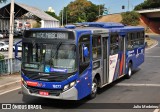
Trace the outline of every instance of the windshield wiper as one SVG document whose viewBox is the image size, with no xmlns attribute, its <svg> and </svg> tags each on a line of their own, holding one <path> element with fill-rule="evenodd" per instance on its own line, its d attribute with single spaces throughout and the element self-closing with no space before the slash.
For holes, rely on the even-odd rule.
<svg viewBox="0 0 160 112">
<path fill-rule="evenodd" d="M 51 56 L 50 61 L 50 65 L 52 64 L 51 61 L 52 63 L 52 58 L 56 58 L 55 57 L 58 53 L 58 51 L 62 43 L 63 42 L 59 42 L 56 47 L 56 51 L 54 55 L 52 56 Z M 53 48 L 51 51 L 52 54 L 53 50 L 52 52 Z"/>
<path fill-rule="evenodd" d="M 58 53 L 58 51 L 62 43 L 63 42 L 59 42 L 56 48 L 56 50 L 55 55 L 50 58 L 54 58 Z M 52 52 L 52 51 L 51 50 L 51 52 Z"/>
</svg>

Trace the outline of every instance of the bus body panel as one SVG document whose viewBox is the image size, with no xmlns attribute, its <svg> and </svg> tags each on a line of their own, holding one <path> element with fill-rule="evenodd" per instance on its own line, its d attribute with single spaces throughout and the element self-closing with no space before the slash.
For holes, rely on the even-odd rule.
<svg viewBox="0 0 160 112">
<path fill-rule="evenodd" d="M 128 51 L 126 52 L 126 56 L 127 64 L 130 62 L 132 62 L 132 66 L 134 70 L 135 69 L 139 66 L 144 62 L 144 54 L 145 48 L 143 47 L 139 48 L 138 49 L 136 48 L 130 51 Z"/>
</svg>

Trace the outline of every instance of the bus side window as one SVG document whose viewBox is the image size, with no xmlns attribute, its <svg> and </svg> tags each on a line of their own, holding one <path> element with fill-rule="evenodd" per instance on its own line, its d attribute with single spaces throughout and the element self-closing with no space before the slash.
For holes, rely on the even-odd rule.
<svg viewBox="0 0 160 112">
<path fill-rule="evenodd" d="M 132 50 L 133 48 L 133 40 L 132 40 L 133 38 L 133 34 L 132 33 L 128 33 L 127 38 L 127 50 Z"/>
<path fill-rule="evenodd" d="M 93 60 L 100 58 L 101 58 L 101 36 L 99 35 L 94 35 L 92 39 L 92 52 Z"/>
<path fill-rule="evenodd" d="M 138 48 L 144 46 L 144 32 L 136 32 L 132 33 L 129 33 L 127 39 L 127 44 L 128 42 L 127 46 L 128 45 L 127 49 L 129 50 L 133 50 L 133 48 Z"/>
<path fill-rule="evenodd" d="M 113 55 L 118 53 L 119 49 L 119 36 L 116 32 L 115 34 L 111 34 L 110 43 L 110 55 Z"/>
<path fill-rule="evenodd" d="M 144 31 L 142 32 L 140 32 L 140 46 L 144 46 L 145 41 L 144 36 Z"/>
<path fill-rule="evenodd" d="M 84 35 L 80 38 L 79 43 L 79 70 L 80 74 L 87 69 L 88 66 L 89 68 L 90 58 L 90 35 Z M 88 48 L 89 53 L 88 57 L 84 57 L 83 52 L 83 48 L 84 46 Z"/>
</svg>

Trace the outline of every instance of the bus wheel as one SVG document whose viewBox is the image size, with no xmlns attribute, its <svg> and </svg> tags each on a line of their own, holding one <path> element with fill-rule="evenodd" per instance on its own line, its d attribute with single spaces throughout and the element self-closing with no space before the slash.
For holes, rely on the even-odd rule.
<svg viewBox="0 0 160 112">
<path fill-rule="evenodd" d="M 90 95 L 89 96 L 90 100 L 91 99 L 95 98 L 97 93 L 98 87 L 98 83 L 96 78 L 95 77 L 92 83 L 92 91 Z"/>
<path fill-rule="evenodd" d="M 126 73 L 126 78 L 129 79 L 131 77 L 132 73 L 132 64 L 130 62 L 128 65 L 127 75 Z"/>
</svg>

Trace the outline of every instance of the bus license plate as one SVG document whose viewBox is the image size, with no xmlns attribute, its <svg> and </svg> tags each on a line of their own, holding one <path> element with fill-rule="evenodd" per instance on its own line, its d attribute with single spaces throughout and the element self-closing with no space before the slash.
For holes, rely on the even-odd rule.
<svg viewBox="0 0 160 112">
<path fill-rule="evenodd" d="M 50 94 L 48 92 L 44 91 L 39 91 L 39 94 L 44 96 L 48 96 Z"/>
</svg>

